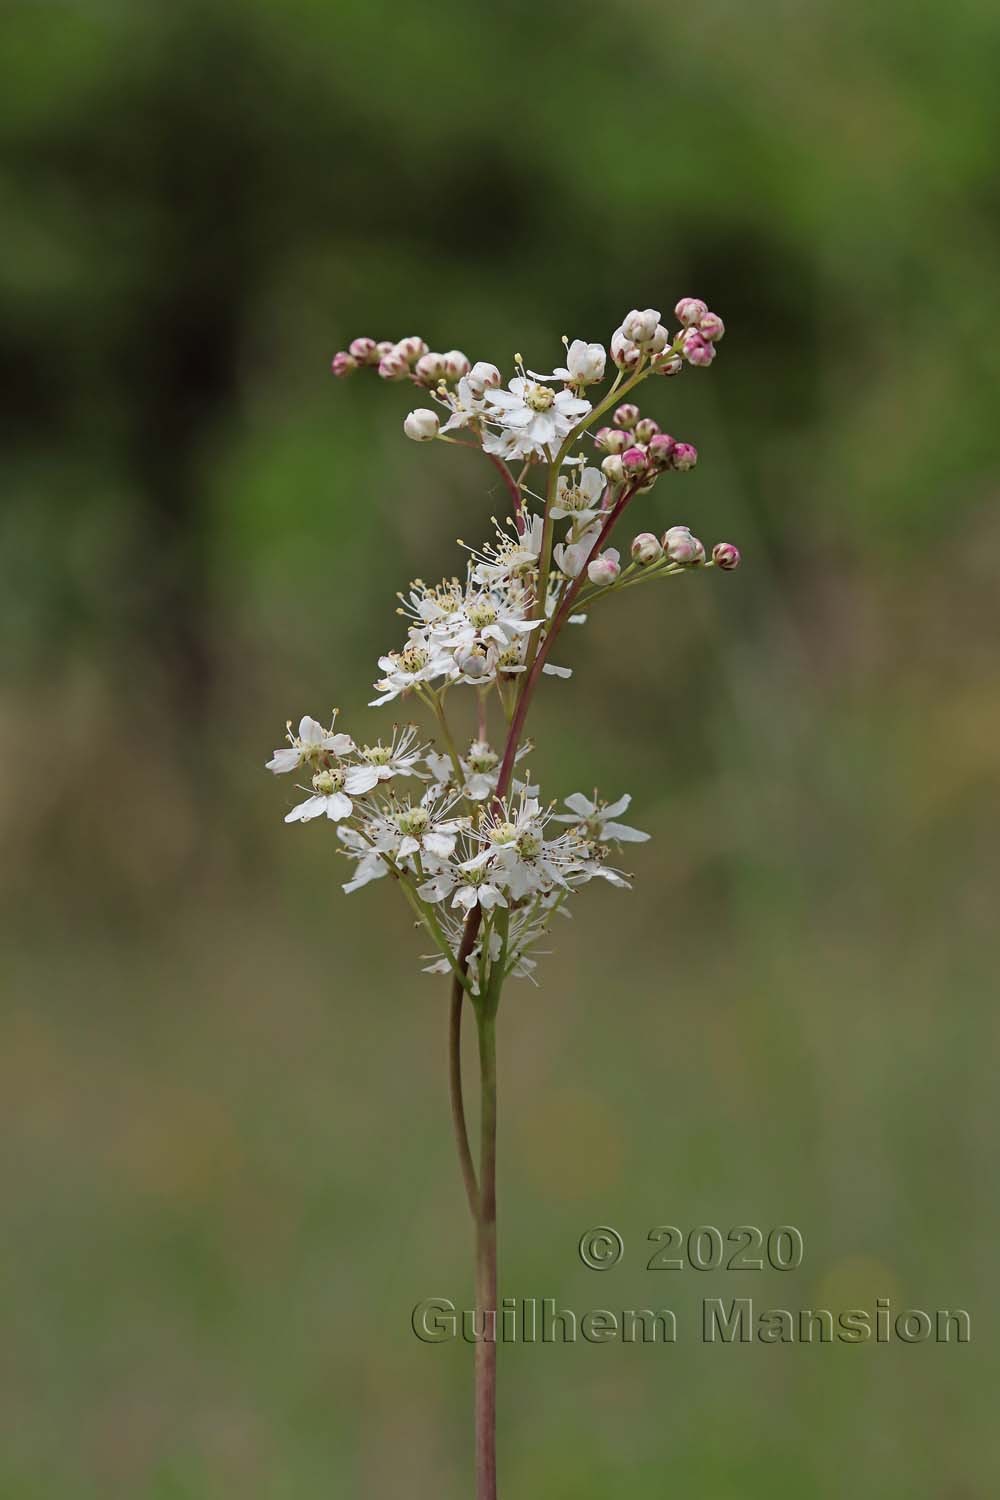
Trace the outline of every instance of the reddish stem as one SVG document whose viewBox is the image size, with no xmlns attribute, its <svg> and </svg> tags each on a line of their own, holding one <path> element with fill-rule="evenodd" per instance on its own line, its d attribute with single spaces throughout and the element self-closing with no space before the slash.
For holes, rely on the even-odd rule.
<svg viewBox="0 0 1000 1500">
<path fill-rule="evenodd" d="M 517 750 L 533 692 L 552 645 L 570 612 L 586 578 L 587 567 L 603 546 L 635 491 L 626 488 L 611 509 L 582 567 L 561 601 L 550 626 L 526 676 L 513 716 L 498 779 L 496 802 L 506 796 L 511 783 Z"/>
</svg>

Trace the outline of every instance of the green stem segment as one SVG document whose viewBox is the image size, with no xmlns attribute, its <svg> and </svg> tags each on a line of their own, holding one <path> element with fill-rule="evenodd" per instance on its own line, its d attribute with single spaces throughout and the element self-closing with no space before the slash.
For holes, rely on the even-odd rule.
<svg viewBox="0 0 1000 1500">
<path fill-rule="evenodd" d="M 498 1302 L 496 1172 L 497 1095 L 495 1021 L 503 980 L 506 941 L 486 992 L 476 1005 L 480 1070 L 481 1120 L 480 1137 L 480 1191 L 476 1241 L 476 1266 L 477 1342 L 475 1348 L 475 1459 L 477 1500 L 496 1500 L 496 1370 Z"/>
</svg>

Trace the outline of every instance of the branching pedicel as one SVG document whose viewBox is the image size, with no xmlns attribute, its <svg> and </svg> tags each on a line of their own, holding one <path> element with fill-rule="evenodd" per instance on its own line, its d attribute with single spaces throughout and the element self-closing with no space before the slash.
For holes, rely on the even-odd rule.
<svg viewBox="0 0 1000 1500">
<path fill-rule="evenodd" d="M 671 335 L 654 309 L 631 311 L 611 338 L 611 357 L 617 372 L 607 392 L 593 404 L 584 393 L 605 379 L 606 353 L 600 344 L 566 340 L 565 363 L 548 375 L 526 370 L 518 354 L 515 375 L 505 387 L 497 366 L 471 362 L 459 351 L 435 354 L 416 336 L 395 343 L 359 338 L 332 360 L 337 377 L 371 366 L 385 381 L 410 380 L 440 408 L 418 407 L 404 421 L 406 436 L 480 450 L 501 475 L 513 514 L 466 563 L 465 576 L 412 584 L 398 611 L 409 621 L 404 645 L 380 658 L 376 706 L 409 697 L 424 703 L 436 723 L 437 743 L 424 743 L 413 725 L 397 726 L 385 742 L 359 746 L 347 735 L 305 716 L 267 768 L 307 777 L 306 797 L 287 814 L 287 823 L 329 819 L 355 868 L 347 893 L 389 874 L 433 947 L 427 971 L 451 975 L 449 1039 L 452 1115 L 468 1200 L 477 1232 L 476 1469 L 478 1500 L 495 1500 L 496 1136 L 495 1018 L 506 979 L 533 976 L 539 944 L 576 889 L 597 876 L 617 888 L 629 885 L 611 851 L 649 836 L 617 821 L 629 806 L 628 794 L 609 804 L 574 792 L 559 814 L 517 770 L 530 745 L 524 738 L 527 715 L 541 674 L 568 677 L 571 670 L 549 658 L 566 625 L 583 625 L 594 603 L 636 585 L 714 566 L 729 571 L 741 562 L 736 546 L 720 542 L 707 560 L 704 547 L 685 525 L 634 536 L 627 565 L 609 542 L 626 509 L 665 476 L 693 468 L 697 449 L 666 434 L 627 397 L 650 375 L 672 376 L 713 363 L 725 327 L 699 298 L 683 298 L 674 309 L 681 330 Z M 468 1001 L 478 1026 L 481 1094 L 480 1164 L 477 1176 L 467 1134 L 461 1076 L 461 1022 Z M 459 740 L 448 719 L 453 689 L 470 688 L 474 709 Z M 601 457 L 590 460 L 581 445 L 590 441 Z M 614 407 L 611 424 L 590 430 Z"/>
</svg>

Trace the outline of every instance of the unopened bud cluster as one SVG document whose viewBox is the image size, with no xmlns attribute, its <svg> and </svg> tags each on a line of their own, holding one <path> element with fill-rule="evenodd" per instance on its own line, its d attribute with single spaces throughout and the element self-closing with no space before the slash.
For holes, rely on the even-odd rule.
<svg viewBox="0 0 1000 1500">
<path fill-rule="evenodd" d="M 672 334 L 661 321 L 661 314 L 657 309 L 632 310 L 612 336 L 611 345 L 612 358 L 621 371 L 632 371 L 639 367 L 644 357 L 649 359 L 651 370 L 667 376 L 679 374 L 685 362 L 696 367 L 707 367 L 715 357 L 715 346 L 725 333 L 723 321 L 700 298 L 684 297 L 677 303 L 673 314 L 682 327 Z"/>
<path fill-rule="evenodd" d="M 620 485 L 630 481 L 644 488 L 669 469 L 685 472 L 697 464 L 697 450 L 692 444 L 678 441 L 669 434 L 662 432 L 654 419 L 643 416 L 635 403 L 623 403 L 613 412 L 613 425 L 600 428 L 593 439 L 597 447 L 607 455 L 600 466 L 610 484 Z"/>
</svg>

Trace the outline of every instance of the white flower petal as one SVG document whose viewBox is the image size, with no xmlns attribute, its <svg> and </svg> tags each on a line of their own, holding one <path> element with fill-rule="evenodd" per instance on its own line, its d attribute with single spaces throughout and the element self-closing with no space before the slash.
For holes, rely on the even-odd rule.
<svg viewBox="0 0 1000 1500">
<path fill-rule="evenodd" d="M 287 747 L 276 750 L 271 760 L 266 763 L 266 768 L 270 770 L 275 774 L 283 774 L 295 770 L 300 763 L 300 753 L 297 747 Z"/>
<path fill-rule="evenodd" d="M 285 817 L 284 822 L 289 823 L 297 821 L 308 821 L 321 815 L 325 809 L 325 797 L 313 796 L 291 810 Z"/>
<path fill-rule="evenodd" d="M 494 886 L 490 884 L 484 884 L 478 888 L 479 905 L 487 910 L 497 906 L 507 908 L 507 903 L 502 893 Z"/>
<path fill-rule="evenodd" d="M 603 825 L 602 832 L 602 837 L 619 842 L 643 842 L 649 840 L 651 834 L 614 822 L 608 822 Z"/>
<path fill-rule="evenodd" d="M 424 835 L 424 845 L 427 850 L 438 857 L 447 858 L 451 856 L 454 851 L 456 843 L 456 835 L 437 831 L 430 831 Z"/>
<path fill-rule="evenodd" d="M 330 821 L 336 822 L 351 815 L 353 809 L 353 805 L 349 797 L 342 792 L 335 792 L 325 797 L 326 807 L 326 815 Z"/>
<path fill-rule="evenodd" d="M 298 736 L 303 745 L 320 747 L 328 732 L 314 719 L 309 716 L 305 716 L 299 721 Z"/>
<path fill-rule="evenodd" d="M 345 773 L 344 782 L 345 790 L 351 795 L 360 795 L 372 789 L 379 782 L 379 773 L 377 768 L 369 765 L 350 767 Z"/>
</svg>

